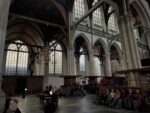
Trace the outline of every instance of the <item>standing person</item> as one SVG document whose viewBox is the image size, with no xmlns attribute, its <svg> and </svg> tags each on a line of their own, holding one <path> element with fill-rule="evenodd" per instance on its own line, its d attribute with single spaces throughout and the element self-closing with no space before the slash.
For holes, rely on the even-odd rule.
<svg viewBox="0 0 150 113">
<path fill-rule="evenodd" d="M 3 113 L 7 113 L 8 107 L 9 109 L 9 105 L 11 98 L 10 97 L 6 97 L 5 106 Z"/>
</svg>

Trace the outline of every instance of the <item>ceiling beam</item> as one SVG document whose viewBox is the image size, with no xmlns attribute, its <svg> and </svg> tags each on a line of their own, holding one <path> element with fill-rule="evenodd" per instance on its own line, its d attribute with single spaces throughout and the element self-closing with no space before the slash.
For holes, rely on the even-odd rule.
<svg viewBox="0 0 150 113">
<path fill-rule="evenodd" d="M 34 18 L 21 15 L 13 13 L 9 13 L 10 17 L 11 16 L 25 20 L 26 20 L 38 23 L 50 26 L 57 27 L 61 29 L 65 29 L 67 27 L 65 26 L 64 26 L 57 24 L 46 21 Z"/>
<path fill-rule="evenodd" d="M 52 3 L 56 6 L 63 18 L 66 26 L 67 24 L 68 26 L 67 17 L 66 11 L 62 4 L 58 2 L 55 0 L 51 0 Z"/>
<path fill-rule="evenodd" d="M 81 17 L 78 21 L 74 23 L 72 27 L 76 27 L 79 23 L 80 25 L 80 21 L 81 22 L 92 13 L 98 8 L 101 6 L 104 1 L 105 0 L 101 0 L 99 1 L 89 10 L 84 14 L 86 15 L 81 16 Z"/>
</svg>

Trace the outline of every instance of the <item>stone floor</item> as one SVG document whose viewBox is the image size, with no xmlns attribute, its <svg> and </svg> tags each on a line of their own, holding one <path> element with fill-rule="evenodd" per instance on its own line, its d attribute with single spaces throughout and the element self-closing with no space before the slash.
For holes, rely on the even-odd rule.
<svg viewBox="0 0 150 113">
<path fill-rule="evenodd" d="M 93 104 L 93 101 L 95 97 L 94 95 L 89 95 L 89 94 L 83 97 L 73 97 L 63 98 L 59 98 L 59 103 L 58 108 L 56 112 L 57 113 L 138 113 L 135 111 L 128 111 L 123 109 L 121 110 L 113 109 L 103 106 Z M 42 104 L 39 102 L 39 98 L 38 98 L 34 95 L 27 95 L 25 99 L 23 99 L 20 97 L 13 97 L 19 100 L 19 105 L 18 105 L 22 113 L 44 113 Z"/>
</svg>

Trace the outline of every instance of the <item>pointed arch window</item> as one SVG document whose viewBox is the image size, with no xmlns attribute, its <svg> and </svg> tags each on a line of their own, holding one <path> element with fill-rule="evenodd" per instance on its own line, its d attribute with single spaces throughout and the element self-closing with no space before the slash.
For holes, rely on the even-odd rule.
<svg viewBox="0 0 150 113">
<path fill-rule="evenodd" d="M 60 44 L 56 44 L 56 47 L 54 44 L 53 48 L 52 46 L 49 52 L 49 74 L 58 75 L 62 75 L 62 48 Z M 52 45 L 50 44 L 55 43 L 55 41 L 53 41 L 49 44 Z"/>
<path fill-rule="evenodd" d="M 118 27 L 116 19 L 116 13 L 112 13 L 110 17 L 109 16 L 108 24 L 108 28 L 110 33 L 114 34 L 118 31 Z M 109 13 L 114 10 L 113 9 L 111 6 L 108 11 Z"/>
<path fill-rule="evenodd" d="M 75 8 L 75 18 L 80 18 L 83 14 L 84 16 L 85 11 L 85 7 L 84 2 L 86 0 L 75 0 L 75 4 L 74 2 L 75 6 L 74 4 Z"/>
<path fill-rule="evenodd" d="M 6 62 L 5 71 L 5 75 L 19 75 L 24 76 L 22 75 L 27 75 L 28 59 L 28 50 L 27 46 L 21 45 L 21 43 L 24 43 L 22 41 L 18 40 L 14 42 L 17 44 L 14 44 L 12 43 L 8 45 L 7 51 Z"/>
<path fill-rule="evenodd" d="M 94 25 L 102 26 L 102 8 L 99 8 L 93 12 L 93 21 Z M 97 2 L 98 2 L 98 0 L 94 0 L 93 5 Z"/>
</svg>

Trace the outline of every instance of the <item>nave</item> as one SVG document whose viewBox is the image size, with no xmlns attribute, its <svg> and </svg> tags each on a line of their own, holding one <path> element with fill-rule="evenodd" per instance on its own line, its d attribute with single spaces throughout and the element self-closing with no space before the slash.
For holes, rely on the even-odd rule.
<svg viewBox="0 0 150 113">
<path fill-rule="evenodd" d="M 58 107 L 58 108 L 55 113 L 137 113 L 137 111 L 133 111 L 121 109 L 112 109 L 105 106 L 97 105 L 93 104 L 93 102 L 96 96 L 95 95 L 87 94 L 86 96 L 80 97 L 67 97 L 59 98 Z M 18 106 L 22 113 L 44 113 L 43 107 L 41 103 L 39 102 L 39 98 L 35 95 L 27 95 L 24 99 L 20 96 L 14 97 L 13 98 L 17 99 L 19 101 Z M 141 111 L 140 113 L 142 113 Z"/>
</svg>

